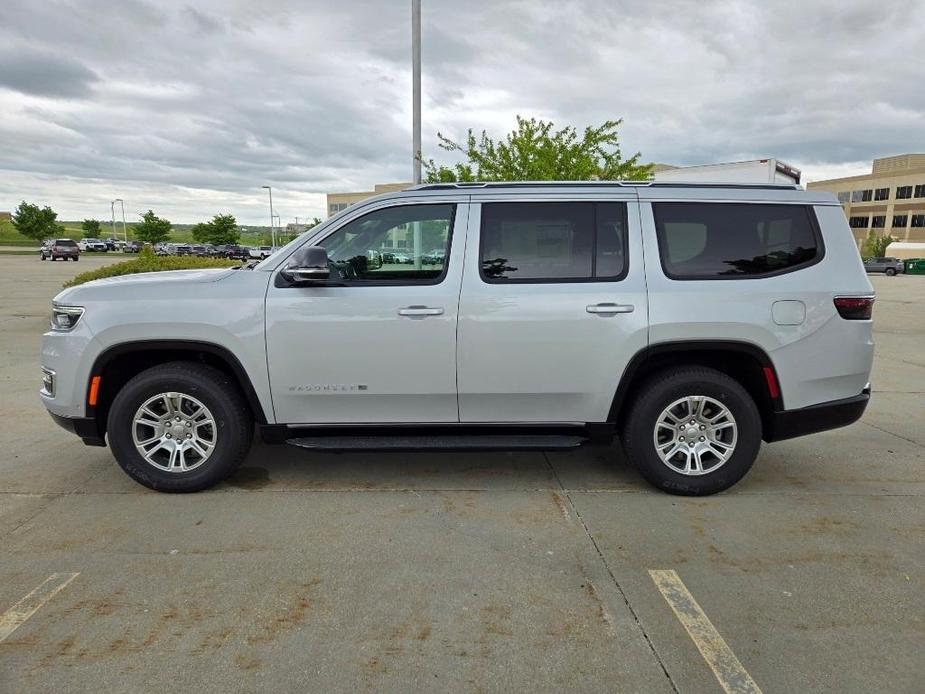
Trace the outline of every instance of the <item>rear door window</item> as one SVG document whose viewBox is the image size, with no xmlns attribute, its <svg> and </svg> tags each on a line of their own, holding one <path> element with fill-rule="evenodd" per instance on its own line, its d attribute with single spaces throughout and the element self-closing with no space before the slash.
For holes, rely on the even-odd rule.
<svg viewBox="0 0 925 694">
<path fill-rule="evenodd" d="M 480 270 L 483 280 L 490 283 L 531 282 L 580 282 L 618 280 L 625 276 L 627 269 L 626 207 L 624 203 L 598 202 L 544 202 L 540 203 L 486 203 L 482 205 L 480 249 Z"/>
<path fill-rule="evenodd" d="M 792 271 L 812 264 L 821 259 L 824 250 L 812 208 L 804 205 L 673 202 L 669 203 L 652 203 L 662 265 L 666 275 L 673 279 L 719 279 L 761 277 Z"/>
</svg>

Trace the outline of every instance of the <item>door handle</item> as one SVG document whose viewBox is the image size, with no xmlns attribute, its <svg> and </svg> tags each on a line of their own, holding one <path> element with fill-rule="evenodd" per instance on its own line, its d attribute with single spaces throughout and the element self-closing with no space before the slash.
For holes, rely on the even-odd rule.
<svg viewBox="0 0 925 694">
<path fill-rule="evenodd" d="M 622 313 L 632 313 L 635 309 L 634 305 L 630 304 L 602 303 L 594 304 L 586 306 L 586 312 L 594 314 L 610 315 Z"/>
<path fill-rule="evenodd" d="M 440 307 L 430 307 L 418 305 L 413 305 L 398 310 L 398 314 L 401 316 L 416 317 L 421 317 L 437 315 L 441 315 L 444 313 L 444 309 Z"/>
</svg>

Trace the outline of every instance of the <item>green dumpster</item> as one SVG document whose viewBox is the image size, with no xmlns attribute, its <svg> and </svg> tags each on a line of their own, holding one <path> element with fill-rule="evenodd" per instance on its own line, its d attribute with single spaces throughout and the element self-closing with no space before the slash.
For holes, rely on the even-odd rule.
<svg viewBox="0 0 925 694">
<path fill-rule="evenodd" d="M 904 260 L 904 272 L 907 274 L 920 274 L 925 275 L 925 258 L 913 258 Z"/>
</svg>

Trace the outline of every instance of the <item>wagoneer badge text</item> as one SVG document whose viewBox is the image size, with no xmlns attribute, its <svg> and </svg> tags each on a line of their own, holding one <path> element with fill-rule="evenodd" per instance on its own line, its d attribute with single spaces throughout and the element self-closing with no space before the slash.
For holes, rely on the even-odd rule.
<svg viewBox="0 0 925 694">
<path fill-rule="evenodd" d="M 366 391 L 369 387 L 364 384 L 308 384 L 304 385 L 294 385 L 289 387 L 290 392 L 334 393 Z"/>
</svg>

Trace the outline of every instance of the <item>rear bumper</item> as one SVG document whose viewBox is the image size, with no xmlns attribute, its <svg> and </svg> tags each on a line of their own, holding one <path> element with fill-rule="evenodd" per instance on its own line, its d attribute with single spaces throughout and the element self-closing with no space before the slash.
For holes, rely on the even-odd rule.
<svg viewBox="0 0 925 694">
<path fill-rule="evenodd" d="M 869 387 L 856 396 L 793 410 L 786 410 L 772 413 L 770 424 L 770 431 L 766 431 L 764 439 L 769 442 L 789 439 L 849 425 L 859 420 L 867 407 L 870 397 Z"/>
<path fill-rule="evenodd" d="M 106 446 L 105 440 L 104 436 L 100 434 L 96 419 L 82 417 L 78 418 L 72 417 L 65 417 L 48 412 L 52 419 L 60 426 L 66 430 L 79 436 L 86 445 L 95 446 Z"/>
</svg>

